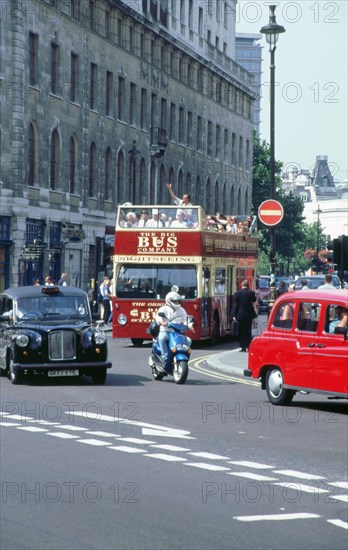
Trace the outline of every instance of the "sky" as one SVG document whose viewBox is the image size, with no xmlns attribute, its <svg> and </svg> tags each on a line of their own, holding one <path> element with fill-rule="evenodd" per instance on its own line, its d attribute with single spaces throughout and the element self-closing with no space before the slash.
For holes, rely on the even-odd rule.
<svg viewBox="0 0 348 550">
<path fill-rule="evenodd" d="M 344 0 L 328 1 L 324 0 L 266 1 L 239 0 L 237 7 L 237 17 L 236 32 L 259 33 L 261 27 L 269 23 L 269 4 L 276 5 L 276 22 L 286 28 L 286 33 L 280 34 L 275 55 L 275 158 L 282 162 L 284 171 L 293 166 L 312 171 L 317 155 L 326 155 L 335 180 L 343 181 L 348 178 L 347 157 L 348 145 L 347 141 L 348 117 L 347 111 L 348 65 L 347 53 L 348 49 L 348 2 Z M 261 112 L 261 139 L 270 140 L 269 82 L 270 78 L 270 56 L 268 44 L 263 36 L 260 42 L 263 46 L 263 64 Z"/>
</svg>

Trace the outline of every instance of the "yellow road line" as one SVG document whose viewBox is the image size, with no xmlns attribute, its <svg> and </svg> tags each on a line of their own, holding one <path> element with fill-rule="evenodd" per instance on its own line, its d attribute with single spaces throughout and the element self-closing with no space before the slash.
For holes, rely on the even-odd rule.
<svg viewBox="0 0 348 550">
<path fill-rule="evenodd" d="M 190 368 L 194 371 L 205 375 L 211 377 L 238 383 L 260 387 L 260 382 L 253 380 L 245 380 L 241 378 L 231 376 L 223 373 L 213 372 L 207 368 L 204 367 L 200 364 L 205 362 L 211 356 L 205 356 L 192 361 L 190 361 Z"/>
</svg>

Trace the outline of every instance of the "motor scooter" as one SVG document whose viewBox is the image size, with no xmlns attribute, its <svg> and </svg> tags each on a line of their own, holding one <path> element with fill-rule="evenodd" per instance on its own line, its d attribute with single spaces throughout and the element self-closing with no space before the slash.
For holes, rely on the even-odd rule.
<svg viewBox="0 0 348 550">
<path fill-rule="evenodd" d="M 174 332 L 168 332 L 168 353 L 166 361 L 163 361 L 159 344 L 155 336 L 152 344 L 152 352 L 149 358 L 149 366 L 151 367 L 154 380 L 158 381 L 162 380 L 165 376 L 169 375 L 173 376 L 175 384 L 184 384 L 188 375 L 188 363 L 191 352 L 191 339 L 184 334 L 190 328 L 186 325 L 168 322 L 168 327 L 172 328 Z M 165 319 L 164 312 L 157 314 Z"/>
</svg>

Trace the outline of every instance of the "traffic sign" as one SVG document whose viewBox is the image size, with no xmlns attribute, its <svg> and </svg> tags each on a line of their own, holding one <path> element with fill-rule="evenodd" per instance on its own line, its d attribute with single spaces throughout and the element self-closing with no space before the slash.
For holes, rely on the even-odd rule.
<svg viewBox="0 0 348 550">
<path fill-rule="evenodd" d="M 284 212 L 282 205 L 276 200 L 271 199 L 263 202 L 260 206 L 258 210 L 258 216 L 261 222 L 266 225 L 270 226 L 274 226 L 278 224 L 283 218 Z"/>
</svg>

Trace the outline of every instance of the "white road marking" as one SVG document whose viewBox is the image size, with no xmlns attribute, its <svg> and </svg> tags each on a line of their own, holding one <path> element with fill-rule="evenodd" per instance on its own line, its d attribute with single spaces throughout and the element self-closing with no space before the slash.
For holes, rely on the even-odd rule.
<svg viewBox="0 0 348 550">
<path fill-rule="evenodd" d="M 123 452 L 131 453 L 135 454 L 136 453 L 147 453 L 147 451 L 143 449 L 136 448 L 127 446 L 110 446 L 109 449 L 115 450 Z"/>
<path fill-rule="evenodd" d="M 31 417 L 27 417 L 23 415 L 13 414 L 14 415 L 10 414 L 6 417 L 9 418 L 12 420 L 19 420 L 23 422 L 35 420 Z"/>
<path fill-rule="evenodd" d="M 61 425 L 57 422 L 52 422 L 44 420 L 36 419 L 32 420 L 29 420 L 30 423 L 35 423 L 44 425 L 53 426 L 59 426 Z"/>
<path fill-rule="evenodd" d="M 63 432 L 50 432 L 45 435 L 47 435 L 60 438 L 63 439 L 78 439 L 79 436 Z"/>
<path fill-rule="evenodd" d="M 129 443 L 140 444 L 153 444 L 156 442 L 152 441 L 138 438 L 128 437 L 121 437 L 117 440 L 120 441 L 124 441 Z"/>
<path fill-rule="evenodd" d="M 77 441 L 88 445 L 97 446 L 106 446 L 110 445 L 108 442 L 102 441 L 95 439 L 78 439 Z"/>
<path fill-rule="evenodd" d="M 238 465 L 244 467 L 248 467 L 256 469 L 272 469 L 276 467 L 272 466 L 259 463 L 248 461 L 229 461 L 230 464 Z"/>
<path fill-rule="evenodd" d="M 46 432 L 49 430 L 42 428 L 41 428 L 34 426 L 20 426 L 22 427 L 17 427 L 18 430 L 20 430 L 32 432 Z"/>
<path fill-rule="evenodd" d="M 73 431 L 78 431 L 87 432 L 88 430 L 87 428 L 77 427 L 79 426 L 67 425 L 58 425 L 59 429 L 63 429 Z"/>
<path fill-rule="evenodd" d="M 212 471 L 227 471 L 231 469 L 229 468 L 220 466 L 212 464 L 205 463 L 201 462 L 202 463 L 199 462 L 195 463 L 185 463 L 186 466 L 190 466 L 202 469 L 204 469 Z"/>
<path fill-rule="evenodd" d="M 305 519 L 320 518 L 321 516 L 317 514 L 305 513 L 295 513 L 291 514 L 280 514 L 266 515 L 244 516 L 237 516 L 233 517 L 233 519 L 244 522 L 261 521 L 277 521 L 288 520 Z"/>
<path fill-rule="evenodd" d="M 302 472 L 290 470 L 274 470 L 273 473 L 290 476 L 291 477 L 296 477 L 300 479 L 315 480 L 325 479 L 324 477 L 315 475 L 313 474 L 309 474 Z"/>
<path fill-rule="evenodd" d="M 195 437 L 189 436 L 190 432 L 189 431 L 175 428 L 164 427 L 164 426 L 146 423 L 140 421 L 118 418 L 114 416 L 107 415 L 103 415 L 96 413 L 91 413 L 84 411 L 73 411 L 73 413 L 70 411 L 65 411 L 64 410 L 65 414 L 80 416 L 83 418 L 98 421 L 104 421 L 123 424 L 138 426 L 142 428 L 143 435 L 155 435 L 165 437 L 174 437 L 186 439 L 196 439 Z"/>
<path fill-rule="evenodd" d="M 332 485 L 339 488 L 348 489 L 348 482 L 327 482 L 328 485 Z"/>
<path fill-rule="evenodd" d="M 88 434 L 91 435 L 103 437 L 121 438 L 120 437 L 122 436 L 115 434 L 111 433 L 102 431 L 89 431 Z"/>
<path fill-rule="evenodd" d="M 338 500 L 344 502 L 348 502 L 348 495 L 330 495 L 329 498 L 336 500 Z"/>
<path fill-rule="evenodd" d="M 274 478 L 253 473 L 254 472 L 229 472 L 228 474 L 230 475 L 251 479 L 255 481 L 277 481 L 278 478 Z"/>
<path fill-rule="evenodd" d="M 158 448 L 164 450 L 166 450 L 176 452 L 186 452 L 190 451 L 190 449 L 177 446 L 168 444 L 154 444 L 150 446 L 156 448 Z"/>
<path fill-rule="evenodd" d="M 148 454 L 145 456 L 158 459 L 170 462 L 183 462 L 187 460 L 186 458 L 178 457 L 170 455 L 163 453 L 159 453 L 155 454 Z"/>
<path fill-rule="evenodd" d="M 227 460 L 231 457 L 227 457 L 211 453 L 207 452 L 190 452 L 189 454 L 194 456 L 208 459 L 217 460 Z"/>
<path fill-rule="evenodd" d="M 280 482 L 272 484 L 275 485 L 285 487 L 287 488 L 296 490 L 301 492 L 314 493 L 328 493 L 329 491 L 318 487 L 314 487 L 294 482 Z"/>
<path fill-rule="evenodd" d="M 331 520 L 326 520 L 330 523 L 336 526 L 344 528 L 344 529 L 348 530 L 348 523 L 345 522 L 339 519 L 335 519 Z"/>
</svg>

